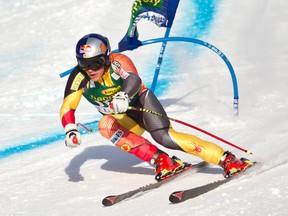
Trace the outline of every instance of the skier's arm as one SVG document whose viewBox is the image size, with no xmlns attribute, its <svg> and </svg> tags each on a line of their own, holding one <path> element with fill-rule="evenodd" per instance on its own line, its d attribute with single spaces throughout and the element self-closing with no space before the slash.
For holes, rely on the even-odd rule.
<svg viewBox="0 0 288 216">
<path fill-rule="evenodd" d="M 71 74 L 68 80 L 66 85 L 63 103 L 60 109 L 60 116 L 61 122 L 64 128 L 66 136 L 65 141 L 66 146 L 70 147 L 74 147 L 78 146 L 81 142 L 81 137 L 77 127 L 75 123 L 75 110 L 76 110 L 78 106 L 84 90 L 84 86 L 86 85 L 87 81 L 84 75 L 82 74 L 75 68 L 73 72 Z"/>
<path fill-rule="evenodd" d="M 131 98 L 141 89 L 142 85 L 142 81 L 138 74 L 138 72 L 134 64 L 130 58 L 125 55 L 121 54 L 114 54 L 110 57 L 112 57 L 112 66 L 115 72 L 119 74 L 123 80 L 123 84 L 121 90 L 127 94 L 129 98 Z"/>
<path fill-rule="evenodd" d="M 75 117 L 74 113 L 78 106 L 83 92 L 86 85 L 88 81 L 83 74 L 79 71 L 77 67 L 76 67 L 70 75 L 66 84 L 63 103 L 60 109 L 60 117 L 63 127 L 70 123 L 75 123 Z"/>
<path fill-rule="evenodd" d="M 63 103 L 60 109 L 60 114 L 61 122 L 64 128 L 67 124 L 71 123 L 74 123 L 75 125 L 75 111 L 77 108 L 79 104 L 83 91 L 84 90 L 79 90 L 72 93 L 71 93 L 64 98 Z"/>
<path fill-rule="evenodd" d="M 112 113 L 123 113 L 127 111 L 129 104 L 130 100 L 138 93 L 139 93 L 142 87 L 144 87 L 144 86 L 141 79 L 138 75 L 137 69 L 136 68 L 132 61 L 126 56 L 122 54 L 112 54 L 111 58 L 112 62 L 112 66 L 115 72 L 122 78 L 123 82 L 121 89 L 114 97 L 110 105 L 111 110 L 112 108 Z"/>
</svg>

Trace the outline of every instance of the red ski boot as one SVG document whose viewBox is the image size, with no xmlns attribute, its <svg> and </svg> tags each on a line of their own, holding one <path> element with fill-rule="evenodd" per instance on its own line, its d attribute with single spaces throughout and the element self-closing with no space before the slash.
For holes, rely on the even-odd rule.
<svg viewBox="0 0 288 216">
<path fill-rule="evenodd" d="M 232 153 L 227 151 L 223 155 L 223 161 L 222 158 L 219 165 L 223 167 L 225 174 L 225 178 L 226 178 L 237 175 L 238 174 L 244 171 L 249 167 L 253 165 L 253 163 L 249 160 L 245 158 L 241 158 L 239 159 L 235 157 Z"/>
<path fill-rule="evenodd" d="M 180 159 L 174 156 L 171 158 L 166 154 L 164 153 L 160 153 L 155 160 L 156 170 L 156 174 L 155 178 L 157 181 L 161 181 L 170 177 L 171 176 L 175 175 L 176 173 L 180 172 L 187 167 L 191 166 L 190 164 L 182 162 Z"/>
</svg>

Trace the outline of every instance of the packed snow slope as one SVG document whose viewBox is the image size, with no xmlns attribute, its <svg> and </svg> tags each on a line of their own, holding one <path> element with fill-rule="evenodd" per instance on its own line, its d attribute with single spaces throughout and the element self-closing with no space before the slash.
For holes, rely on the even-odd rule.
<svg viewBox="0 0 288 216">
<path fill-rule="evenodd" d="M 174 128 L 217 143 L 225 149 L 233 151 L 238 157 L 247 157 L 254 161 L 262 162 L 252 172 L 209 193 L 178 205 L 171 205 L 167 198 L 172 191 L 198 186 L 224 177 L 218 166 L 212 166 L 201 173 L 191 175 L 180 179 L 135 199 L 129 200 L 112 207 L 102 207 L 101 200 L 107 195 L 121 193 L 144 185 L 154 181 L 153 168 L 133 156 L 121 151 L 100 136 L 97 132 L 84 135 L 82 145 L 75 149 L 68 149 L 58 137 L 54 143 L 52 137 L 62 132 L 59 116 L 59 111 L 63 98 L 63 92 L 67 77 L 60 79 L 58 74 L 75 66 L 74 47 L 79 38 L 88 33 L 95 32 L 108 36 L 114 49 L 127 30 L 133 1 L 75 1 L 69 0 L 55 1 L 23 0 L 5 1 L 1 0 L 0 5 L 1 50 L 0 55 L 0 89 L 1 93 L 0 104 L 1 141 L 0 152 L 15 147 L 15 154 L 9 154 L 0 158 L 0 215 L 57 215 L 61 216 L 92 215 L 251 215 L 287 215 L 288 193 L 288 151 L 287 147 L 288 133 L 288 72 L 288 47 L 286 41 L 288 37 L 288 0 L 199 1 L 181 1 L 170 36 L 191 36 L 209 42 L 224 52 L 231 62 L 235 70 L 239 87 L 240 104 L 239 115 L 235 116 L 232 109 L 233 97 L 231 78 L 228 70 L 222 59 L 209 49 L 185 43 L 169 44 L 166 51 L 164 64 L 159 79 L 166 80 L 167 89 L 158 93 L 168 115 L 197 126 L 217 135 L 253 152 L 253 155 L 249 155 L 185 126 L 173 123 Z M 132 52 L 124 52 L 134 60 L 144 81 L 150 84 L 160 49 L 159 44 L 143 47 Z M 83 99 L 76 113 L 78 122 L 87 123 L 99 120 L 100 116 L 93 107 Z M 164 36 L 164 30 L 142 20 L 139 24 L 140 40 Z M 32 148 L 28 151 L 22 151 L 20 146 L 26 143 L 35 143 L 46 137 L 53 141 L 39 148 Z M 199 158 L 181 152 L 166 150 L 172 155 L 176 155 L 186 161 L 199 162 Z M 213 18 L 207 20 L 204 9 L 212 5 Z M 151 140 L 149 134 L 143 135 Z"/>
</svg>

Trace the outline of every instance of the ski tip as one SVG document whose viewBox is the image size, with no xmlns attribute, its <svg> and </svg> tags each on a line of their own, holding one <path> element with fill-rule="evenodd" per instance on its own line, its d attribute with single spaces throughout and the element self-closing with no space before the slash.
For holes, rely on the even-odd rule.
<svg viewBox="0 0 288 216">
<path fill-rule="evenodd" d="M 117 196 L 112 195 L 114 196 L 109 196 L 105 197 L 102 201 L 102 204 L 105 206 L 111 206 L 115 204 L 115 200 Z"/>
<path fill-rule="evenodd" d="M 172 203 L 179 203 L 183 201 L 182 198 L 184 191 L 175 191 L 177 192 L 173 192 L 169 197 L 169 201 Z"/>
</svg>

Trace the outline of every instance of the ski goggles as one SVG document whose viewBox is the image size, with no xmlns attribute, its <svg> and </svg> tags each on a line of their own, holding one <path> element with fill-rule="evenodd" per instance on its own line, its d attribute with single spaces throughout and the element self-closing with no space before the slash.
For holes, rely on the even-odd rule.
<svg viewBox="0 0 288 216">
<path fill-rule="evenodd" d="M 91 70 L 97 70 L 104 66 L 106 61 L 104 55 L 98 55 L 98 56 L 90 58 L 84 59 L 86 58 L 77 58 L 78 64 L 78 65 L 82 70 L 86 71 L 90 69 Z"/>
</svg>

